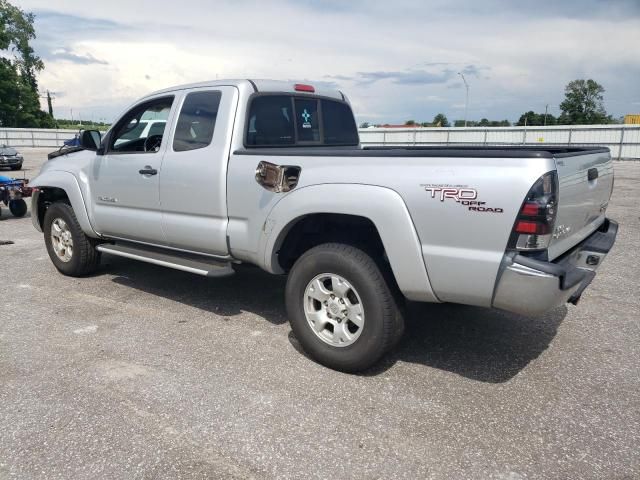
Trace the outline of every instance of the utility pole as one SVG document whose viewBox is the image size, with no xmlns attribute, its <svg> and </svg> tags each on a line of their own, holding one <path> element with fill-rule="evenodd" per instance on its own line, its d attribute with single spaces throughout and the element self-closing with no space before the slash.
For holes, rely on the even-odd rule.
<svg viewBox="0 0 640 480">
<path fill-rule="evenodd" d="M 548 103 L 545 107 L 544 124 L 545 127 L 547 123 Z"/>
<path fill-rule="evenodd" d="M 50 94 L 52 93 L 48 90 L 47 89 L 46 94 L 46 95 L 40 92 L 39 93 L 39 98 L 46 99 L 48 108 L 49 115 L 53 118 L 53 109 L 52 105 L 53 99 L 55 99 L 56 98 Z M 55 96 L 55 91 L 54 94 Z"/>
<path fill-rule="evenodd" d="M 460 75 L 464 83 L 466 90 L 465 108 L 464 121 L 464 126 L 467 127 L 467 115 L 468 111 L 469 93 L 469 86 L 462 72 L 458 72 L 458 75 Z"/>
<path fill-rule="evenodd" d="M 52 118 L 53 118 L 53 114 L 52 99 L 49 90 L 47 90 L 47 100 L 49 113 Z"/>
</svg>

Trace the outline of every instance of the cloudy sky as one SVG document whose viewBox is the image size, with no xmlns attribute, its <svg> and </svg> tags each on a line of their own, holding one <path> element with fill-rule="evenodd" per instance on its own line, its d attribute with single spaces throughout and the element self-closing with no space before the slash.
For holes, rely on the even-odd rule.
<svg viewBox="0 0 640 480">
<path fill-rule="evenodd" d="M 616 116 L 640 110 L 640 0 L 539 0 L 535 1 L 479 0 L 144 0 L 12 0 L 17 5 L 36 14 L 36 51 L 47 65 L 39 80 L 41 89 L 55 92 L 55 116 L 68 118 L 72 107 L 75 117 L 112 120 L 129 103 L 145 93 L 172 85 L 218 78 L 255 78 L 298 79 L 337 86 L 351 98 L 359 121 L 382 122 L 429 121 L 440 111 L 451 120 L 464 118 L 464 88 L 458 72 L 464 72 L 470 86 L 469 119 L 517 119 L 524 110 L 544 111 L 546 103 L 556 116 L 566 82 L 576 78 L 592 78 L 606 86 L 605 101 L 608 112 Z"/>
</svg>

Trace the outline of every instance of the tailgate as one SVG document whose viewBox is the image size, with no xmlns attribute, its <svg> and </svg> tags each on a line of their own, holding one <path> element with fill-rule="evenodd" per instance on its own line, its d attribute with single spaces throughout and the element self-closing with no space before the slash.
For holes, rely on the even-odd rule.
<svg viewBox="0 0 640 480">
<path fill-rule="evenodd" d="M 586 238 L 602 224 L 605 218 L 605 211 L 611 195 L 613 184 L 613 167 L 609 150 L 602 149 L 591 152 L 559 154 L 555 155 L 559 186 L 558 209 L 554 231 L 548 250 L 549 259 L 553 260 Z"/>
</svg>

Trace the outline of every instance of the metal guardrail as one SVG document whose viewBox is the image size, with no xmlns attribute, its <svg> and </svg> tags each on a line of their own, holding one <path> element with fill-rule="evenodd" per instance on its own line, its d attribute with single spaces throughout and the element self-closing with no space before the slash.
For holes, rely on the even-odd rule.
<svg viewBox="0 0 640 480">
<path fill-rule="evenodd" d="M 54 129 L 24 129 L 0 128 L 0 144 L 5 144 L 14 147 L 58 147 L 62 146 L 64 141 L 71 139 L 78 133 L 78 130 Z"/>
<path fill-rule="evenodd" d="M 462 127 L 442 128 L 438 127 L 410 128 L 368 128 L 359 130 L 362 145 L 390 146 L 417 145 L 499 145 L 604 146 L 609 147 L 613 158 L 640 158 L 640 125 L 602 125 L 584 126 L 515 127 Z M 47 147 L 56 148 L 62 146 L 63 141 L 73 138 L 78 130 L 36 129 L 22 129 L 0 128 L 0 143 L 16 147 Z"/>
</svg>

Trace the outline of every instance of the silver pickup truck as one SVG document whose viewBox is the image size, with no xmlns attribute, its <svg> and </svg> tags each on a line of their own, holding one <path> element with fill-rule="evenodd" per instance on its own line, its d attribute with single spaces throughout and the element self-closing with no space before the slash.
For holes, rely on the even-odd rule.
<svg viewBox="0 0 640 480">
<path fill-rule="evenodd" d="M 274 274 L 287 274 L 286 305 L 291 327 L 306 352 L 326 366 L 352 372 L 370 367 L 401 338 L 404 301 L 449 302 L 497 308 L 533 317 L 567 302 L 576 303 L 615 241 L 618 225 L 604 216 L 615 183 L 610 155 L 607 148 L 527 147 L 427 147 L 361 148 L 351 106 L 343 93 L 290 82 L 235 80 L 202 83 L 170 88 L 145 96 L 129 108 L 105 135 L 84 131 L 80 147 L 49 161 L 30 185 L 36 188 L 32 203 L 33 224 L 42 233 L 52 263 L 64 275 L 81 276 L 97 270 L 102 252 L 212 277 L 232 275 L 234 264 L 247 262 Z M 146 135 L 130 134 L 153 121 L 158 128 Z"/>
</svg>

